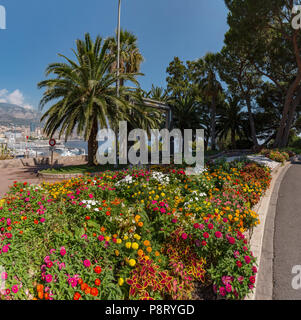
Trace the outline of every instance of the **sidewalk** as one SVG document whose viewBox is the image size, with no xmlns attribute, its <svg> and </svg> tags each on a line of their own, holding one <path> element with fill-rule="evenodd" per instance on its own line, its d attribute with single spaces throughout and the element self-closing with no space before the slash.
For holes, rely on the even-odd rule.
<svg viewBox="0 0 301 320">
<path fill-rule="evenodd" d="M 10 186 L 15 182 L 13 181 L 25 182 L 25 181 L 31 184 L 37 184 L 41 183 L 46 180 L 45 179 L 39 178 L 37 175 L 38 168 L 36 167 L 25 167 L 21 168 L 10 168 L 0 169 L 0 198 L 4 196 L 5 193 L 9 190 L 9 186 Z M 51 182 L 57 181 L 48 179 L 47 181 L 53 181 Z"/>
</svg>

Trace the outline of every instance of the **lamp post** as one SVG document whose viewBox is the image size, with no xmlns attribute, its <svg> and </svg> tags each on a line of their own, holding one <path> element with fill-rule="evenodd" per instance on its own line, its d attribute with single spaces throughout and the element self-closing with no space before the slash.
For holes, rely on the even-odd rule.
<svg viewBox="0 0 301 320">
<path fill-rule="evenodd" d="M 121 0 L 118 0 L 118 18 L 117 35 L 117 97 L 121 96 L 120 95 L 120 81 L 119 77 L 120 73 L 120 26 L 121 8 Z"/>
</svg>

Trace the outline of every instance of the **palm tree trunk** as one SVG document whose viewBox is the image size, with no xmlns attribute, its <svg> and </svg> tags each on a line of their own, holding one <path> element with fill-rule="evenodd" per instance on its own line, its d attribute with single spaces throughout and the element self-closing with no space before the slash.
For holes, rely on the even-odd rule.
<svg viewBox="0 0 301 320">
<path fill-rule="evenodd" d="M 88 165 L 90 166 L 94 166 L 96 163 L 95 158 L 96 160 L 96 155 L 98 147 L 97 141 L 98 125 L 98 124 L 96 117 L 93 121 L 92 129 L 88 140 Z"/>
<path fill-rule="evenodd" d="M 236 148 L 236 143 L 235 134 L 235 130 L 231 129 L 231 140 L 232 150 L 235 150 Z"/>
<path fill-rule="evenodd" d="M 211 148 L 212 150 L 216 150 L 216 140 L 215 142 L 216 130 L 216 96 L 214 95 L 212 96 L 211 113 Z"/>
</svg>

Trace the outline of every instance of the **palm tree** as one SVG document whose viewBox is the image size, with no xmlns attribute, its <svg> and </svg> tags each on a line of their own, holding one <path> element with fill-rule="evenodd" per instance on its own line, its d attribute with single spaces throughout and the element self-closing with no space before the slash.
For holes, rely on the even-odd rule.
<svg viewBox="0 0 301 320">
<path fill-rule="evenodd" d="M 146 94 L 146 97 L 160 102 L 167 102 L 169 98 L 167 90 L 161 87 L 157 87 L 153 85 L 150 91 Z"/>
<path fill-rule="evenodd" d="M 41 120 L 46 120 L 44 131 L 47 135 L 51 137 L 59 130 L 59 138 L 64 134 L 66 141 L 76 128 L 78 135 L 83 135 L 88 144 L 88 165 L 94 165 L 95 156 L 97 151 L 98 145 L 96 140 L 99 126 L 103 128 L 116 128 L 118 120 L 122 120 L 126 118 L 126 112 L 131 106 L 126 98 L 132 93 L 124 86 L 120 91 L 120 98 L 116 97 L 116 90 L 113 85 L 117 80 L 116 74 L 109 72 L 114 59 L 106 54 L 111 43 L 107 40 L 103 42 L 101 37 L 98 36 L 94 43 L 89 34 L 85 34 L 85 40 L 76 40 L 77 51 L 73 50 L 76 57 L 76 61 L 71 60 L 65 56 L 61 55 L 66 61 L 63 63 L 54 63 L 49 65 L 46 70 L 46 76 L 52 74 L 57 77 L 43 81 L 38 84 L 38 88 L 46 88 L 40 103 L 41 110 L 48 102 L 55 101 L 53 105 L 46 111 Z M 131 81 L 136 84 L 135 74 L 127 74 L 125 73 L 120 76 L 122 79 Z"/>
<path fill-rule="evenodd" d="M 195 98 L 188 93 L 185 97 L 179 97 L 175 100 L 171 100 L 171 105 L 173 112 L 173 121 L 174 127 L 180 129 L 183 133 L 185 129 L 199 129 L 200 125 L 200 113 L 198 108 L 199 104 Z"/>
<path fill-rule="evenodd" d="M 211 128 L 211 146 L 212 150 L 216 150 L 216 109 L 218 101 L 219 94 L 223 91 L 221 83 L 217 79 L 216 74 L 217 72 L 216 67 L 218 55 L 211 53 L 207 53 L 203 59 L 204 61 L 204 70 L 205 76 L 200 82 L 200 87 L 204 96 L 211 102 L 210 114 Z"/>
<path fill-rule="evenodd" d="M 126 30 L 121 29 L 120 32 L 120 74 L 127 73 L 139 73 L 141 64 L 145 60 L 139 50 L 137 43 L 137 37 L 132 33 Z M 111 37 L 107 40 L 109 41 L 108 51 L 108 55 L 114 58 L 111 64 L 110 68 L 111 72 L 115 72 L 117 68 L 117 49 L 118 43 L 117 45 L 116 37 Z M 124 83 L 124 79 L 120 79 L 121 87 Z"/>
<path fill-rule="evenodd" d="M 244 114 L 241 110 L 240 102 L 240 98 L 237 96 L 228 96 L 227 99 L 220 108 L 219 112 L 219 116 L 217 128 L 217 133 L 220 138 L 227 138 L 230 132 L 231 137 L 231 141 L 232 149 L 236 149 L 236 135 L 242 136 L 244 133 L 243 122 L 244 124 Z"/>
</svg>

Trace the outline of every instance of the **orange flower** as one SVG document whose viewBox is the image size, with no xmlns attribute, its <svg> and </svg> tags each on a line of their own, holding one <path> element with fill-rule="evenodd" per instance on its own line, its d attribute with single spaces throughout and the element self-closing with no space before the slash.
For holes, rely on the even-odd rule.
<svg viewBox="0 0 301 320">
<path fill-rule="evenodd" d="M 80 278 L 78 281 L 79 285 L 83 284 L 83 280 Z"/>
<path fill-rule="evenodd" d="M 145 239 L 144 244 L 146 247 L 150 246 L 150 241 L 146 240 Z"/>
<path fill-rule="evenodd" d="M 143 250 L 139 249 L 137 253 L 138 255 L 138 256 L 142 257 L 144 253 Z"/>
<path fill-rule="evenodd" d="M 43 296 L 43 292 L 38 292 L 38 298 L 42 300 L 44 295 Z"/>
<path fill-rule="evenodd" d="M 138 224 L 139 227 L 143 227 L 143 222 L 140 221 Z"/>
<path fill-rule="evenodd" d="M 87 287 L 84 292 L 86 293 L 84 294 L 88 294 L 87 295 L 91 293 L 91 288 L 89 287 Z"/>
<path fill-rule="evenodd" d="M 157 250 L 155 253 L 156 258 L 157 257 L 161 255 L 160 254 Z"/>
<path fill-rule="evenodd" d="M 40 284 L 38 285 L 37 286 L 37 291 L 39 292 L 43 292 L 44 286 Z"/>
<path fill-rule="evenodd" d="M 81 290 L 84 291 L 88 288 L 88 285 L 85 283 L 84 282 L 81 286 Z"/>
<path fill-rule="evenodd" d="M 151 247 L 147 247 L 147 249 L 146 249 L 148 253 L 151 253 L 152 252 L 152 248 Z"/>
</svg>

